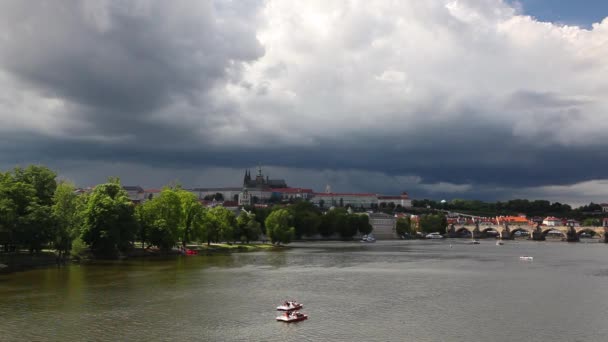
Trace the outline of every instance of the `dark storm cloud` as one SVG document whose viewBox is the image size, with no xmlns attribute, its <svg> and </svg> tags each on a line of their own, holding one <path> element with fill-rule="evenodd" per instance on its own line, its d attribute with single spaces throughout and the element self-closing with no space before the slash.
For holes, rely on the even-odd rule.
<svg viewBox="0 0 608 342">
<path fill-rule="evenodd" d="M 166 132 L 167 125 L 154 122 L 151 117 L 158 111 L 178 101 L 193 102 L 198 109 L 193 115 L 211 115 L 204 111 L 211 106 L 207 101 L 206 94 L 215 84 L 226 81 L 228 69 L 244 61 L 254 60 L 263 54 L 263 49 L 255 37 L 255 27 L 248 25 L 254 20 L 257 9 L 253 6 L 238 6 L 238 13 L 227 4 L 217 7 L 211 2 L 158 1 L 142 2 L 102 1 L 63 1 L 59 3 L 8 1 L 3 3 L 0 18 L 3 33 L 0 48 L 0 62 L 3 68 L 30 87 L 47 96 L 60 98 L 76 105 L 70 114 L 75 120 L 84 121 L 92 132 L 107 134 L 127 132 L 137 136 L 155 135 Z M 182 128 L 175 136 L 187 134 Z"/>
</svg>

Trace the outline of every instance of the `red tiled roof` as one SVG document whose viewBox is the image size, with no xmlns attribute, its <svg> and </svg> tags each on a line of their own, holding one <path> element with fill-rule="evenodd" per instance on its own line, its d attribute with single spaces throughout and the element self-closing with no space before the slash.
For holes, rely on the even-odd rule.
<svg viewBox="0 0 608 342">
<path fill-rule="evenodd" d="M 316 193 L 313 195 L 320 197 L 333 197 L 342 196 L 347 197 L 345 196 L 362 197 L 374 197 L 378 196 L 376 194 L 362 193 Z"/>
<path fill-rule="evenodd" d="M 313 193 L 313 190 L 311 189 L 299 188 L 274 188 L 269 190 L 272 192 L 281 193 Z"/>
</svg>

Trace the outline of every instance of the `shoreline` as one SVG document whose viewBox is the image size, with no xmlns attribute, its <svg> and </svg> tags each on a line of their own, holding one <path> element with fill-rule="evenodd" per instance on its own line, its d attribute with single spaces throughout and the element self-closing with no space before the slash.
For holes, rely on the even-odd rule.
<svg viewBox="0 0 608 342">
<path fill-rule="evenodd" d="M 185 256 L 180 250 L 175 248 L 168 251 L 163 251 L 156 248 L 136 248 L 126 254 L 115 258 L 96 258 L 92 257 L 79 260 L 68 258 L 60 260 L 54 252 L 44 251 L 38 254 L 31 255 L 27 253 L 0 254 L 0 275 L 5 275 L 13 273 L 43 268 L 57 267 L 58 268 L 74 264 L 94 264 L 100 262 L 136 259 L 152 259 L 156 258 Z M 291 247 L 284 245 L 274 245 L 265 243 L 253 244 L 229 244 L 225 243 L 217 244 L 213 243 L 210 245 L 187 245 L 186 248 L 197 252 L 197 255 L 190 256 L 205 256 L 217 254 L 286 250 Z"/>
</svg>

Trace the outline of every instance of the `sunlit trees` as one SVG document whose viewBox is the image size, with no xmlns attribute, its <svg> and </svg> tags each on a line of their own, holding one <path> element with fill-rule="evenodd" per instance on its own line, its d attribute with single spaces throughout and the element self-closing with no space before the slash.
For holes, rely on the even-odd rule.
<svg viewBox="0 0 608 342">
<path fill-rule="evenodd" d="M 274 244 L 287 244 L 291 242 L 295 235 L 295 228 L 290 225 L 292 218 L 288 210 L 284 209 L 279 209 L 274 211 L 267 217 L 265 221 L 266 229 L 267 234 L 270 240 Z"/>
<path fill-rule="evenodd" d="M 237 238 L 242 242 L 248 243 L 252 241 L 258 240 L 261 234 L 261 230 L 260 223 L 256 219 L 255 214 L 249 212 L 243 211 L 237 218 L 237 224 L 235 232 L 235 238 Z"/>
<path fill-rule="evenodd" d="M 12 172 L 0 173 L 0 239 L 7 251 L 11 246 L 27 248 L 31 253 L 40 251 L 54 236 L 55 223 L 51 214 L 52 198 L 57 185 L 55 180 L 56 174 L 48 168 L 41 166 L 33 165 L 26 168 L 15 168 Z"/>
<path fill-rule="evenodd" d="M 206 210 L 203 216 L 202 231 L 202 237 L 209 244 L 212 242 L 229 241 L 233 241 L 234 235 L 234 231 L 236 224 L 236 219 L 234 214 L 229 210 L 221 206 L 217 206 L 210 209 Z"/>
<path fill-rule="evenodd" d="M 119 180 L 115 179 L 111 179 L 108 183 L 102 184 L 97 186 L 88 197 L 86 205 L 83 215 L 84 219 L 82 230 L 82 240 L 90 246 L 95 255 L 105 257 L 112 257 L 127 250 L 134 239 L 136 232 L 136 223 L 134 217 L 134 208 L 125 190 L 122 189 Z"/>
<path fill-rule="evenodd" d="M 145 236 L 150 243 L 164 250 L 168 250 L 175 246 L 180 236 L 180 226 L 182 222 L 182 210 L 180 197 L 175 189 L 165 188 L 158 196 L 144 203 L 142 209 L 138 209 L 136 217 L 139 219 L 140 231 L 142 227 L 145 229 Z"/>
<path fill-rule="evenodd" d="M 52 238 L 54 248 L 62 255 L 70 251 L 73 240 L 80 237 L 80 229 L 83 223 L 83 216 L 84 204 L 86 199 L 86 195 L 78 196 L 75 192 L 75 188 L 73 184 L 68 182 L 60 182 L 57 186 L 53 197 L 52 214 L 56 225 L 53 240 Z"/>
<path fill-rule="evenodd" d="M 188 191 L 180 189 L 177 194 L 180 200 L 181 210 L 181 220 L 180 227 L 182 243 L 185 248 L 187 243 L 194 239 L 197 239 L 201 237 L 203 228 L 204 210 L 197 197 L 192 193 Z"/>
</svg>

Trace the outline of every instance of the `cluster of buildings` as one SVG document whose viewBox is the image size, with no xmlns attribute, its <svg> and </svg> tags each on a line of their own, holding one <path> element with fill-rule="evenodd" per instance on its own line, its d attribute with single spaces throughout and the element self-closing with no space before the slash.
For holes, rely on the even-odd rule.
<svg viewBox="0 0 608 342">
<path fill-rule="evenodd" d="M 538 216 L 529 218 L 523 214 L 515 216 L 480 217 L 454 215 L 447 218 L 448 225 L 454 224 L 463 225 L 473 225 L 478 224 L 482 226 L 487 225 L 503 225 L 507 224 L 511 226 L 524 225 L 535 226 L 539 224 L 549 227 L 556 227 L 565 226 L 580 227 L 581 223 L 577 220 L 565 218 L 560 218 L 551 216 L 543 217 L 538 217 Z M 608 227 L 608 218 L 603 218 L 602 223 L 603 227 Z"/>
<path fill-rule="evenodd" d="M 192 188 L 187 190 L 195 194 L 203 204 L 212 205 L 219 203 L 227 207 L 235 207 L 273 203 L 294 200 L 306 200 L 321 208 L 340 207 L 350 207 L 364 209 L 370 209 L 385 206 L 403 207 L 408 208 L 412 206 L 412 202 L 407 193 L 394 196 L 389 196 L 370 193 L 333 193 L 328 186 L 324 192 L 314 192 L 311 188 L 289 187 L 283 179 L 271 179 L 263 175 L 261 167 L 257 168 L 257 173 L 254 177 L 249 170 L 245 171 L 242 186 L 238 187 L 226 187 Z M 141 203 L 153 198 L 160 193 L 160 189 L 144 189 L 139 186 L 124 186 L 131 200 L 137 203 Z"/>
</svg>

